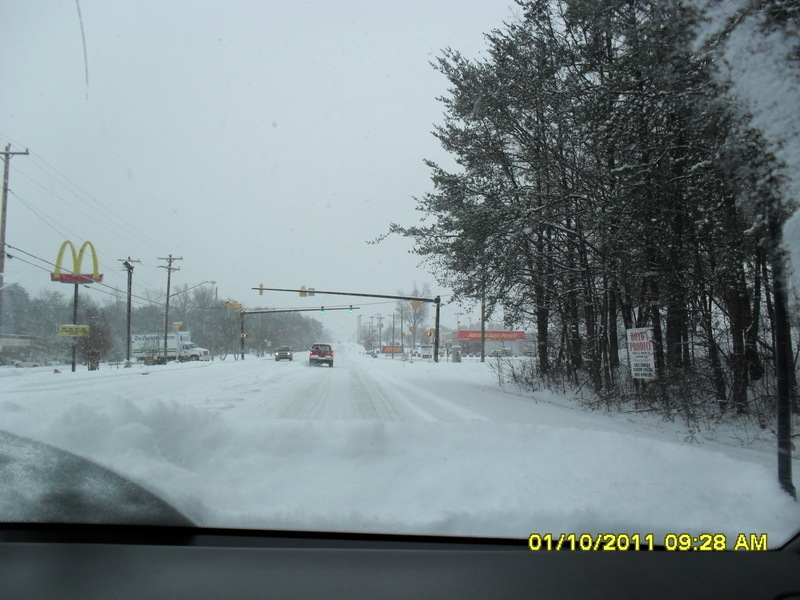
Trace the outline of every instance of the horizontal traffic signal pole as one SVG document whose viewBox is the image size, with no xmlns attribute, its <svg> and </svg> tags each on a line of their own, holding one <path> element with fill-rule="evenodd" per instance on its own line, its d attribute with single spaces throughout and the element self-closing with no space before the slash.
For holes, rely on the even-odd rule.
<svg viewBox="0 0 800 600">
<path fill-rule="evenodd" d="M 258 287 L 254 287 L 253 290 L 260 291 L 272 291 L 306 293 L 320 294 L 339 295 L 376 298 L 417 301 L 435 303 L 440 303 L 440 297 L 424 297 L 397 295 L 375 294 L 351 292 L 331 291 L 321 290 L 274 288 Z"/>
<path fill-rule="evenodd" d="M 265 291 L 270 291 L 287 292 L 323 294 L 388 299 L 411 301 L 427 302 L 435 304 L 435 326 L 434 349 L 434 362 L 438 362 L 438 358 L 440 341 L 440 318 L 441 296 L 429 297 L 424 297 L 397 295 L 377 294 L 320 290 L 276 288 L 268 288 L 261 286 L 250 288 L 257 291 L 261 294 Z"/>
<path fill-rule="evenodd" d="M 359 309 L 360 307 L 351 306 L 341 307 L 327 307 L 322 306 L 318 308 L 277 309 L 249 310 L 240 310 L 240 347 L 241 359 L 245 360 L 244 341 L 248 336 L 245 331 L 244 322 L 244 316 L 248 314 L 270 314 L 296 312 L 306 312 L 317 311 L 324 312 L 328 310 L 348 310 L 350 311 Z"/>
<path fill-rule="evenodd" d="M 317 312 L 321 310 L 327 311 L 340 310 L 358 310 L 361 308 L 357 306 L 329 307 L 322 306 L 318 308 L 304 308 L 282 309 L 245 310 L 241 311 L 241 314 L 270 314 L 277 313 L 300 312 Z"/>
</svg>

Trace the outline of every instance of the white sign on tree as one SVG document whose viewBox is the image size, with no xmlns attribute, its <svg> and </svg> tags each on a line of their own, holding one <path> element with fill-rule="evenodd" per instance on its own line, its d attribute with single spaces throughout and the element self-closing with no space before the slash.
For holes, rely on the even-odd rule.
<svg viewBox="0 0 800 600">
<path fill-rule="evenodd" d="M 656 375 L 653 339 L 653 328 L 635 328 L 626 330 L 627 335 L 628 355 L 631 372 L 631 377 L 638 379 L 655 379 Z"/>
</svg>

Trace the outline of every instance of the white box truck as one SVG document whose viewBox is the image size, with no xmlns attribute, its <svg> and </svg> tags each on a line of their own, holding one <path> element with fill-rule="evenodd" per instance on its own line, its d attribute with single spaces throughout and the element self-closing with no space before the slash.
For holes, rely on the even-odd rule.
<svg viewBox="0 0 800 600">
<path fill-rule="evenodd" d="M 171 332 L 167 334 L 167 347 L 166 360 L 191 361 L 210 361 L 210 353 L 207 349 L 196 346 L 191 340 L 190 332 Z M 164 333 L 159 333 L 132 335 L 132 358 L 151 364 L 164 363 Z"/>
</svg>

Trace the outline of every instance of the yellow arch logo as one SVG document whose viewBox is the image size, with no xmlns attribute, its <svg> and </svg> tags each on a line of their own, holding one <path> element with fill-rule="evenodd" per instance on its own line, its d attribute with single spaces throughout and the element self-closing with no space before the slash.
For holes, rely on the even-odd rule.
<svg viewBox="0 0 800 600">
<path fill-rule="evenodd" d="M 79 251 L 76 251 L 75 245 L 67 239 L 61 246 L 57 256 L 55 270 L 51 275 L 51 281 L 55 281 L 67 283 L 80 283 L 85 284 L 102 281 L 103 275 L 99 273 L 99 265 L 96 251 L 93 245 L 90 241 L 85 241 L 81 246 Z M 93 270 L 91 274 L 84 274 L 80 273 L 83 258 L 87 248 L 91 251 Z M 62 272 L 62 264 L 65 252 L 69 247 L 72 257 L 72 264 L 73 268 L 71 272 Z"/>
</svg>

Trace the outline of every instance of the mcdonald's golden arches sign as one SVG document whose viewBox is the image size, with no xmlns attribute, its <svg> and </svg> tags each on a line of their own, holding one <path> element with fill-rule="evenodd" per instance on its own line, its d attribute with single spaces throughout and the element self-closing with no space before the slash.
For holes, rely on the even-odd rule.
<svg viewBox="0 0 800 600">
<path fill-rule="evenodd" d="M 90 241 L 85 241 L 81 246 L 79 251 L 76 251 L 75 245 L 67 239 L 61 246 L 57 256 L 55 270 L 51 275 L 51 281 L 78 284 L 85 284 L 102 281 L 103 275 L 99 273 L 99 266 L 96 251 L 93 245 Z M 90 251 L 92 259 L 92 273 L 81 273 L 82 261 L 88 247 Z M 66 272 L 62 271 L 62 264 L 65 252 L 68 247 L 72 257 L 72 271 Z"/>
</svg>

